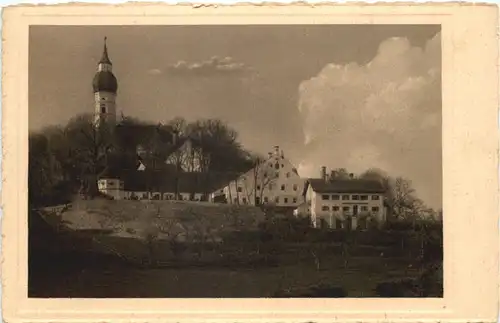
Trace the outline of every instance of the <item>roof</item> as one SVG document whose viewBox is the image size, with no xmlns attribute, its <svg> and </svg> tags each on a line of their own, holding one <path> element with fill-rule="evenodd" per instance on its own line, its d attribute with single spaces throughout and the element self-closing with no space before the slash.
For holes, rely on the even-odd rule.
<svg viewBox="0 0 500 323">
<path fill-rule="evenodd" d="M 112 64 L 109 58 L 107 48 L 106 42 L 107 38 L 106 36 L 104 39 L 104 47 L 102 56 L 100 61 L 99 62 L 99 63 L 112 65 Z"/>
<path fill-rule="evenodd" d="M 106 91 L 107 92 L 116 93 L 118 88 L 117 79 L 111 71 L 100 71 L 95 74 L 93 81 L 93 88 L 94 92 Z M 106 36 L 104 42 L 104 47 L 101 59 L 100 58 L 99 64 L 105 64 L 112 65 L 108 55 L 107 47 L 106 42 Z"/>
<path fill-rule="evenodd" d="M 145 191 L 166 192 L 193 193 L 210 193 L 219 187 L 237 177 L 240 174 L 230 173 L 216 173 L 186 172 L 181 172 L 177 173 L 171 170 L 149 171 L 147 169 L 144 171 L 123 171 L 120 177 L 124 182 L 124 187 L 126 191 L 134 191 L 141 192 Z"/>
<path fill-rule="evenodd" d="M 113 73 L 110 71 L 100 71 L 95 74 L 93 81 L 93 87 L 94 93 L 97 92 L 103 91 L 107 92 L 116 93 L 118 88 L 118 85 L 117 80 Z"/>
<path fill-rule="evenodd" d="M 320 193 L 384 193 L 386 190 L 381 182 L 376 180 L 364 179 L 338 179 L 327 181 L 320 179 L 308 179 L 305 186 L 304 192 L 306 191 L 309 185 L 310 185 L 315 192 Z"/>
</svg>

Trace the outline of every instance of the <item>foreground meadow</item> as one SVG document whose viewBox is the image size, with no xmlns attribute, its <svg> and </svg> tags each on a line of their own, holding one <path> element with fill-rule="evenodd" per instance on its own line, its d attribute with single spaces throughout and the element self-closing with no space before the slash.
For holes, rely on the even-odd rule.
<svg viewBox="0 0 500 323">
<path fill-rule="evenodd" d="M 219 206 L 177 202 L 148 203 L 133 201 L 120 204 L 115 201 L 98 201 L 79 201 L 59 214 L 34 212 L 31 217 L 29 297 L 283 297 L 375 297 L 379 296 L 442 297 L 442 288 L 439 281 L 439 270 L 429 271 L 430 266 L 439 262 L 441 255 L 427 251 L 422 260 L 424 241 L 421 235 L 409 230 L 372 230 L 365 232 L 332 232 L 310 229 L 304 221 L 277 216 L 270 211 L 252 207 Z"/>
</svg>

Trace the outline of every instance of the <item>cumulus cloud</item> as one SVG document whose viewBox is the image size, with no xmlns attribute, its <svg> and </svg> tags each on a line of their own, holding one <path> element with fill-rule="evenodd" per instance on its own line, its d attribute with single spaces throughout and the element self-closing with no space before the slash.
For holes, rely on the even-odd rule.
<svg viewBox="0 0 500 323">
<path fill-rule="evenodd" d="M 299 89 L 299 103 L 298 108 L 303 121 L 303 130 L 306 141 L 306 150 L 299 168 L 303 176 L 318 176 L 320 167 L 324 165 L 331 168 L 344 167 L 353 172 L 361 172 L 369 168 L 381 168 L 396 176 L 403 176 L 412 180 L 421 198 L 434 207 L 441 206 L 441 59 L 440 34 L 438 33 L 423 48 L 414 46 L 405 38 L 390 38 L 381 43 L 375 57 L 366 66 L 353 63 L 344 65 L 328 64 L 314 77 L 301 83 Z"/>
<path fill-rule="evenodd" d="M 207 60 L 199 62 L 192 62 L 180 61 L 168 67 L 168 71 L 176 74 L 203 75 L 226 74 L 233 74 L 245 72 L 252 69 L 244 64 L 245 63 L 236 62 L 230 57 L 221 57 L 215 56 Z"/>
</svg>

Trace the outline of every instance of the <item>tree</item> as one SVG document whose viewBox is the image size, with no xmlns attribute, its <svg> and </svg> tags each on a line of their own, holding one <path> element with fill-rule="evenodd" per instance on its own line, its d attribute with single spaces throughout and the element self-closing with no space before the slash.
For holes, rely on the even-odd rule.
<svg viewBox="0 0 500 323">
<path fill-rule="evenodd" d="M 29 139 L 29 155 L 28 168 L 29 166 L 28 176 L 29 186 L 28 184 L 29 199 L 30 203 L 34 205 L 44 204 L 47 198 L 50 198 L 53 188 L 62 180 L 61 171 L 61 166 L 58 161 L 52 153 L 50 149 L 48 138 L 42 134 L 30 134 Z"/>
<path fill-rule="evenodd" d="M 248 154 L 241 146 L 237 139 L 237 132 L 219 119 L 201 119 L 189 124 L 188 129 L 189 137 L 191 138 L 196 160 L 199 167 L 200 172 L 205 175 L 206 188 L 210 187 L 211 174 L 219 172 L 238 172 L 248 170 Z M 206 195 L 211 192 L 206 191 Z"/>
<path fill-rule="evenodd" d="M 338 169 L 334 169 L 331 173 L 330 179 L 339 179 L 343 180 L 351 178 L 350 177 L 350 173 L 344 168 L 336 168 Z"/>
<path fill-rule="evenodd" d="M 430 215 L 434 212 L 430 208 L 426 207 L 422 200 L 417 197 L 416 192 L 410 180 L 402 177 L 392 178 L 382 171 L 377 169 L 369 169 L 359 177 L 365 179 L 377 180 L 381 182 L 385 190 L 385 201 L 389 210 L 389 217 L 397 219 L 401 219 L 413 221 L 414 219 L 426 216 Z"/>
<path fill-rule="evenodd" d="M 92 198 L 98 195 L 97 181 L 101 175 L 105 173 L 109 168 L 108 162 L 108 158 L 111 153 L 115 152 L 114 131 L 114 126 L 106 123 L 102 123 L 98 126 L 95 125 L 91 115 L 81 115 L 71 120 L 65 128 L 65 135 L 69 138 L 69 142 L 74 148 L 73 150 L 75 159 L 80 168 L 83 179 L 84 189 L 84 194 L 89 197 Z"/>
</svg>

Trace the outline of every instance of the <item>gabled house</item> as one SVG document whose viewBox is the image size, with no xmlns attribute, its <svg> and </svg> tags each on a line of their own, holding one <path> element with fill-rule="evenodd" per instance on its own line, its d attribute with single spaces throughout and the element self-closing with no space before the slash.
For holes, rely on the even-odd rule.
<svg viewBox="0 0 500 323">
<path fill-rule="evenodd" d="M 303 192 L 305 203 L 295 210 L 297 215 L 307 215 L 311 217 L 313 227 L 342 228 L 357 228 L 364 229 L 368 226 L 368 221 L 374 220 L 379 224 L 386 221 L 386 212 L 384 204 L 384 199 L 386 190 L 382 183 L 376 180 L 353 178 L 345 179 L 325 178 L 311 178 L 306 181 Z"/>
<path fill-rule="evenodd" d="M 187 172 L 202 172 L 202 152 L 196 146 L 193 139 L 189 137 L 186 138 L 178 139 L 171 154 L 167 157 L 166 162 L 168 165 L 172 165 L 182 171 Z"/>
<path fill-rule="evenodd" d="M 232 204 L 240 204 L 259 205 L 266 204 L 281 207 L 295 209 L 302 201 L 302 192 L 304 188 L 304 179 L 300 178 L 296 168 L 284 155 L 283 151 L 280 151 L 277 145 L 273 152 L 268 154 L 268 158 L 260 162 L 251 169 L 212 192 L 210 199 L 215 202 L 220 201 Z"/>
</svg>

